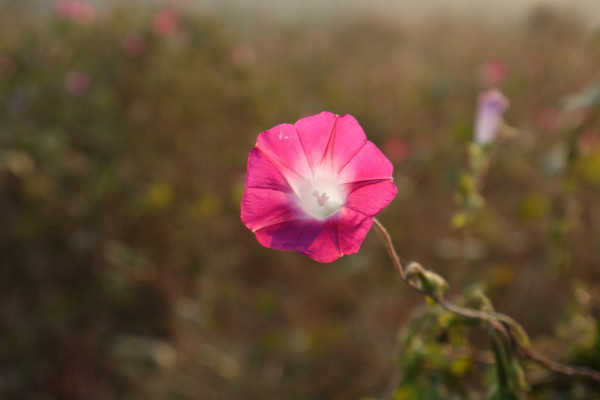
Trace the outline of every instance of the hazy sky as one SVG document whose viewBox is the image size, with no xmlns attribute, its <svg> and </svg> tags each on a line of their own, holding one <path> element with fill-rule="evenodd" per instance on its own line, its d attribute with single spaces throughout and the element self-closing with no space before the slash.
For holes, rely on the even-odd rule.
<svg viewBox="0 0 600 400">
<path fill-rule="evenodd" d="M 579 14 L 590 24 L 600 24 L 600 0 L 480 0 L 179 0 L 203 7 L 212 8 L 230 8 L 247 12 L 249 17 L 258 16 L 264 17 L 269 16 L 279 19 L 293 19 L 299 16 L 347 16 L 358 13 L 384 14 L 388 17 L 412 21 L 435 16 L 444 16 L 452 18 L 465 18 L 473 20 L 481 20 L 492 23 L 501 23 L 521 20 L 531 9 L 540 4 L 551 4 L 561 8 L 567 12 L 571 11 Z"/>
<path fill-rule="evenodd" d="M 361 14 L 380 14 L 390 18 L 397 18 L 402 21 L 416 21 L 437 16 L 475 20 L 495 24 L 517 22 L 523 19 L 531 9 L 540 4 L 550 4 L 559 7 L 566 12 L 573 12 L 579 15 L 586 24 L 600 27 L 600 0 L 399 0 L 87 0 L 98 5 L 108 3 L 125 1 L 129 4 L 138 5 L 152 5 L 163 3 L 181 3 L 188 7 L 197 7 L 208 10 L 233 11 L 239 16 L 241 15 L 253 20 L 274 19 L 281 21 L 295 20 L 299 17 L 324 18 L 341 18 Z M 28 5 L 33 10 L 48 9 L 54 0 L 0 0 L 0 4 L 8 2 L 21 2 Z"/>
</svg>

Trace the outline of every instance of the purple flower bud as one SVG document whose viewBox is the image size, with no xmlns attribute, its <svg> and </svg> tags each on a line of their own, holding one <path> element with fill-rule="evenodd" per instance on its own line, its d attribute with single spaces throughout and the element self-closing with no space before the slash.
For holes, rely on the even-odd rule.
<svg viewBox="0 0 600 400">
<path fill-rule="evenodd" d="M 485 145 L 491 143 L 496 137 L 501 120 L 505 111 L 509 107 L 509 102 L 503 94 L 497 90 L 493 89 L 481 93 L 478 100 L 478 106 L 475 124 L 475 133 L 474 142 L 480 145 Z"/>
</svg>

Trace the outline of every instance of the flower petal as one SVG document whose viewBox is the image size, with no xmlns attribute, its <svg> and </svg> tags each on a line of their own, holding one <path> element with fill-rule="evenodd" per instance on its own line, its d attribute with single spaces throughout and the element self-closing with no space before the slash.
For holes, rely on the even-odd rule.
<svg viewBox="0 0 600 400">
<path fill-rule="evenodd" d="M 286 179 L 280 171 L 266 155 L 259 149 L 255 148 L 250 151 L 248 159 L 248 163 L 245 185 L 246 188 L 256 188 L 271 189 L 286 192 L 291 192 L 293 191 Z"/>
<path fill-rule="evenodd" d="M 367 142 L 366 136 L 363 130 L 355 118 L 350 115 L 338 116 L 330 138 L 320 164 L 315 175 L 319 176 L 321 174 L 325 176 L 338 175 L 341 170 L 348 164 Z"/>
<path fill-rule="evenodd" d="M 391 180 L 375 180 L 371 181 L 366 181 L 356 182 L 345 184 L 348 191 L 345 206 L 368 216 L 373 216 L 377 214 L 391 202 L 397 193 L 397 188 Z"/>
<path fill-rule="evenodd" d="M 386 179 L 392 179 L 393 165 L 377 147 L 373 143 L 369 141 L 354 156 L 345 166 L 340 172 L 338 180 L 345 183 L 359 181 Z"/>
<path fill-rule="evenodd" d="M 306 219 L 305 214 L 298 209 L 292 194 L 270 189 L 260 188 L 247 188 L 243 194 L 241 206 L 241 218 L 243 223 L 254 232 L 268 226 L 301 219 Z"/>
<path fill-rule="evenodd" d="M 325 221 L 312 220 L 300 220 L 285 222 L 279 224 L 266 227 L 255 232 L 257 239 L 263 246 L 283 250 L 295 250 L 310 257 L 319 262 L 331 262 L 338 258 L 342 255 L 339 249 L 339 244 L 337 240 L 337 218 L 334 217 Z"/>
<path fill-rule="evenodd" d="M 257 137 L 256 147 L 265 153 L 273 162 L 278 169 L 286 176 L 286 171 L 292 171 L 299 176 L 307 177 L 312 175 L 310 167 L 302 144 L 298 136 L 298 133 L 294 125 L 288 124 L 280 124 L 269 130 L 263 132 Z M 293 177 L 285 176 L 289 180 L 293 180 Z"/>
<path fill-rule="evenodd" d="M 323 228 L 319 234 L 315 238 L 305 254 L 317 261 L 324 263 L 332 262 L 344 254 L 340 248 L 340 239 L 338 235 L 338 218 L 334 217 L 324 221 L 325 223 Z"/>
<path fill-rule="evenodd" d="M 371 227 L 373 222 L 373 218 L 343 205 L 339 212 L 339 227 L 338 225 L 340 249 L 343 254 L 353 254 L 358 252 L 363 241 Z"/>
<path fill-rule="evenodd" d="M 333 132 L 334 125 L 339 117 L 331 112 L 324 111 L 316 115 L 304 118 L 297 121 L 294 125 L 297 131 L 312 172 L 314 173 L 321 162 Z"/>
</svg>

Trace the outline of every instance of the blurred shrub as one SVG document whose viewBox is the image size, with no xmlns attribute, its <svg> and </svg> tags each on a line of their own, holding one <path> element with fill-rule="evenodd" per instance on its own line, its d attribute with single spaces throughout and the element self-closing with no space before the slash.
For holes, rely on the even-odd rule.
<svg viewBox="0 0 600 400">
<path fill-rule="evenodd" d="M 558 99 L 592 81 L 598 64 L 598 44 L 573 23 L 538 13 L 528 26 L 508 31 L 438 22 L 415 27 L 366 18 L 344 24 L 277 27 L 266 24 L 249 32 L 219 18 L 173 9 L 115 7 L 87 17 L 84 23 L 59 15 L 25 19 L 14 6 L 0 11 L 0 312 L 0 395 L 8 399 L 99 399 L 116 397 L 134 399 L 253 399 L 352 398 L 383 394 L 394 371 L 395 332 L 421 300 L 400 291 L 381 246 L 369 237 L 360 253 L 329 265 L 316 265 L 297 255 L 261 249 L 238 218 L 247 153 L 261 129 L 323 110 L 354 114 L 376 144 L 393 149 L 402 143 L 401 157 L 395 157 L 399 196 L 382 217 L 404 256 L 434 267 L 453 279 L 464 259 L 466 283 L 487 281 L 497 307 L 521 320 L 532 333 L 549 332 L 564 305 L 566 321 L 582 313 L 565 304 L 572 275 L 591 283 L 598 281 L 597 152 L 598 123 L 590 110 L 561 112 Z M 477 92 L 486 86 L 478 72 L 490 59 L 503 60 L 506 76 L 501 83 L 512 104 L 507 117 L 522 133 L 498 148 L 482 191 L 487 205 L 468 232 L 456 232 L 449 223 L 457 205 L 452 201 L 463 167 Z M 424 356 L 445 374 L 438 379 L 451 383 L 473 368 L 461 355 L 467 338 L 455 335 L 441 342 L 410 342 L 402 366 L 408 371 L 418 371 Z M 590 340 L 576 340 L 564 357 L 597 366 L 597 353 L 588 352 Z M 441 334 L 433 323 L 426 330 L 435 338 Z M 457 392 L 481 389 L 468 383 Z M 567 322 L 559 335 L 573 335 Z M 556 41 L 566 29 L 570 41 Z M 449 351 L 461 354 L 446 360 Z"/>
</svg>

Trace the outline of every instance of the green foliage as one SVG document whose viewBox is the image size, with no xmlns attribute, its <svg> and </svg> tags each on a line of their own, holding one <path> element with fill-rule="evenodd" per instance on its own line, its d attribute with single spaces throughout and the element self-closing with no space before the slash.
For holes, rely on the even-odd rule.
<svg viewBox="0 0 600 400">
<path fill-rule="evenodd" d="M 478 369 L 473 356 L 473 349 L 469 344 L 466 333 L 466 325 L 453 315 L 443 311 L 438 306 L 427 306 L 411 318 L 410 323 L 406 325 L 402 331 L 401 348 L 398 361 L 403 374 L 402 381 L 395 394 L 395 399 L 440 399 L 465 398 L 469 391 L 466 383 Z M 478 374 L 478 379 L 484 379 L 482 375 Z"/>
</svg>

